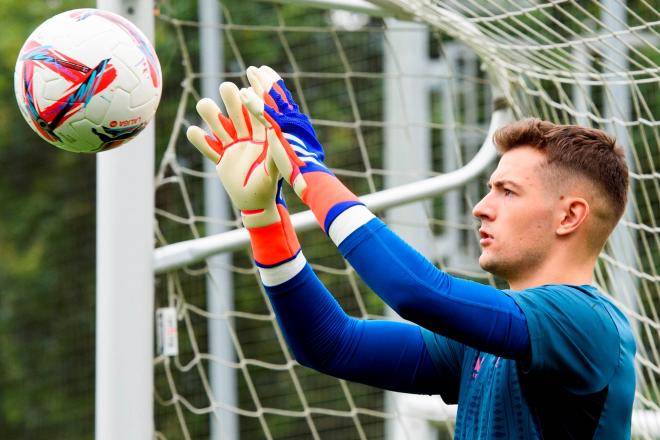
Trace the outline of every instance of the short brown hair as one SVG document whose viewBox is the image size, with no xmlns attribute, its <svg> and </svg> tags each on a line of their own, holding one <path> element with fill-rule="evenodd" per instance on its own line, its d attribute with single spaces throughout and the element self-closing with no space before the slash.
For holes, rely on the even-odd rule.
<svg viewBox="0 0 660 440">
<path fill-rule="evenodd" d="M 613 228 L 623 214 L 627 201 L 629 175 L 624 153 L 622 147 L 616 143 L 615 139 L 601 130 L 574 125 L 560 125 L 534 118 L 530 118 L 514 122 L 499 129 L 494 133 L 493 140 L 499 152 L 503 153 L 517 147 L 530 146 L 544 151 L 547 157 L 547 164 L 559 170 L 577 174 L 585 177 L 594 184 L 607 199 L 611 208 L 609 219 Z"/>
</svg>

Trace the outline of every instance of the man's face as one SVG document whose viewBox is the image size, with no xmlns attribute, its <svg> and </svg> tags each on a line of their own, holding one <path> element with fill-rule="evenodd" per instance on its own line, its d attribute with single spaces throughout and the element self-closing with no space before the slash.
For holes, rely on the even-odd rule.
<svg viewBox="0 0 660 440">
<path fill-rule="evenodd" d="M 490 192 L 473 208 L 473 215 L 481 220 L 480 232 L 482 253 L 478 261 L 482 268 L 507 280 L 515 279 L 537 268 L 547 257 L 555 240 L 557 213 L 558 192 L 548 179 L 548 175 L 543 168 L 545 161 L 544 153 L 531 147 L 518 147 L 504 153 L 489 182 Z"/>
</svg>

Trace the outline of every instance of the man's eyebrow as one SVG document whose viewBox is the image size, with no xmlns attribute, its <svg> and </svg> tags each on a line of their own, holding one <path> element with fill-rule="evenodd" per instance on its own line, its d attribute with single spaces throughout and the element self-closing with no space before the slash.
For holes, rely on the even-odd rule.
<svg viewBox="0 0 660 440">
<path fill-rule="evenodd" d="M 494 186 L 497 187 L 501 187 L 507 185 L 507 186 L 511 186 L 515 188 L 520 189 L 521 187 L 519 184 L 511 180 L 507 179 L 499 179 L 492 182 L 490 180 L 487 184 L 489 189 L 490 188 Z"/>
</svg>

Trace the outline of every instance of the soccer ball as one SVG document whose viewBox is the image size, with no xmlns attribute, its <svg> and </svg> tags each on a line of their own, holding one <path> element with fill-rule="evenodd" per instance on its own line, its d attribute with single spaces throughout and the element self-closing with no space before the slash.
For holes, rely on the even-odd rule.
<svg viewBox="0 0 660 440">
<path fill-rule="evenodd" d="M 60 148 L 74 152 L 98 152 L 114 148 L 133 138 L 146 126 L 153 116 L 160 100 L 162 85 L 160 64 L 153 48 L 142 32 L 129 21 L 114 13 L 95 9 L 76 9 L 59 14 L 42 23 L 28 38 L 19 53 L 14 74 L 15 95 L 21 112 L 28 123 L 43 139 Z"/>
</svg>

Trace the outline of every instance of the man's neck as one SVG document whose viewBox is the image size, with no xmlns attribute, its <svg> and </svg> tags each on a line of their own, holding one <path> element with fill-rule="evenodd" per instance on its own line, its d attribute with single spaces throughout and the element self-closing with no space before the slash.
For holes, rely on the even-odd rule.
<svg viewBox="0 0 660 440">
<path fill-rule="evenodd" d="M 542 285 L 551 284 L 565 284 L 578 285 L 591 284 L 593 280 L 593 272 L 596 262 L 595 258 L 584 258 L 580 259 L 559 257 L 545 261 L 543 265 L 535 268 L 514 278 L 507 279 L 512 290 L 521 290 Z"/>
</svg>

